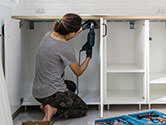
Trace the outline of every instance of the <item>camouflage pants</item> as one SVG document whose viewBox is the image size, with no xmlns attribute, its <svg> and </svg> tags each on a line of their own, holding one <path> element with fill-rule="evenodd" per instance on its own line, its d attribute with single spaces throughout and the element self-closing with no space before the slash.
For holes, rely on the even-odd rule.
<svg viewBox="0 0 166 125">
<path fill-rule="evenodd" d="M 48 104 L 52 106 L 52 107 L 56 107 L 58 110 L 55 116 L 55 117 L 59 117 L 60 115 L 60 117 L 69 118 L 74 118 L 84 116 L 87 114 L 87 106 L 83 100 L 77 95 L 73 92 L 72 93 L 73 89 L 72 91 L 60 92 L 58 92 L 49 97 L 44 98 L 40 99 L 37 98 L 35 99 L 44 105 L 47 105 Z M 68 89 L 70 90 L 69 87 Z M 68 86 L 70 86 L 69 84 Z"/>
</svg>

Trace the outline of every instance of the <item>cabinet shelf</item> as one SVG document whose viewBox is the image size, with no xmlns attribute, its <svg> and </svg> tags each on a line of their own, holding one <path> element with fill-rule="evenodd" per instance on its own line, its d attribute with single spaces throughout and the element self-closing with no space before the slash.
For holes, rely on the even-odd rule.
<svg viewBox="0 0 166 125">
<path fill-rule="evenodd" d="M 125 64 L 123 65 L 109 65 L 107 68 L 107 72 L 110 73 L 144 73 L 145 71 L 146 70 L 142 69 L 136 65 L 134 64 Z"/>
<path fill-rule="evenodd" d="M 100 94 L 99 90 L 88 90 L 90 91 L 86 90 L 85 91 L 81 90 L 79 96 L 82 97 L 80 98 L 84 100 L 86 104 L 91 105 L 100 104 L 100 99 L 99 92 Z M 24 106 L 31 105 L 40 105 L 40 103 L 36 101 L 32 95 L 28 95 L 24 100 L 25 101 L 21 104 Z"/>
<path fill-rule="evenodd" d="M 166 104 L 166 91 L 164 90 L 159 89 L 157 90 L 152 90 L 150 97 L 150 103 L 153 104 Z"/>
<path fill-rule="evenodd" d="M 150 73 L 150 84 L 166 84 L 166 73 Z"/>
<path fill-rule="evenodd" d="M 36 101 L 34 97 L 32 95 L 28 95 L 24 100 L 22 104 L 22 106 L 29 106 L 30 105 L 31 106 L 36 105 L 40 105 L 40 103 Z"/>
<path fill-rule="evenodd" d="M 100 94 L 99 90 L 91 90 L 87 91 L 89 90 L 82 91 L 84 90 L 80 91 L 80 92 L 79 96 L 84 100 L 86 104 L 91 105 L 96 104 L 100 104 L 100 97 L 99 92 Z"/>
<path fill-rule="evenodd" d="M 144 99 L 143 100 L 144 94 L 144 82 L 143 84 L 144 78 L 144 74 L 142 73 L 110 73 L 108 74 L 107 75 L 107 83 L 106 88 L 107 86 L 106 97 L 106 102 L 108 101 L 109 104 L 138 104 L 143 103 Z"/>
<path fill-rule="evenodd" d="M 141 98 L 135 91 L 136 90 L 110 90 L 106 93 L 108 93 L 107 96 L 106 102 L 110 104 L 138 104 L 143 103 L 141 104 L 145 103 L 142 96 Z"/>
</svg>

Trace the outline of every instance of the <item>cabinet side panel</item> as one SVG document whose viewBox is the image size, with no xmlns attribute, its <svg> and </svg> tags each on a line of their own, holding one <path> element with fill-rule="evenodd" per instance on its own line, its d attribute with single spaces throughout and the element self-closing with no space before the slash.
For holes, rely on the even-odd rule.
<svg viewBox="0 0 166 125">
<path fill-rule="evenodd" d="M 134 62 L 134 30 L 130 29 L 129 28 L 129 22 L 107 22 L 108 29 L 107 44 L 107 65 L 112 65 L 112 64 L 116 65 L 129 64 L 133 64 Z"/>
<path fill-rule="evenodd" d="M 166 35 L 165 35 L 166 33 L 165 22 L 150 22 L 150 36 L 152 39 L 149 44 L 150 44 L 150 72 L 159 73 L 166 73 L 166 68 L 165 64 L 166 60 L 166 54 L 165 52 L 166 48 L 166 44 L 165 39 L 166 41 Z"/>
<path fill-rule="evenodd" d="M 9 97 L 11 108 L 12 113 L 13 113 L 19 108 L 20 104 L 20 98 L 22 98 L 22 92 L 21 94 L 22 84 L 22 77 L 21 60 L 21 34 L 19 26 L 19 21 L 17 20 L 7 19 L 5 22 L 5 73 L 6 83 L 9 95 Z"/>
<path fill-rule="evenodd" d="M 23 72 L 22 76 L 23 74 L 22 79 L 23 79 L 22 82 L 23 87 L 22 90 L 22 94 L 23 98 L 27 98 L 26 97 L 29 93 L 30 92 L 28 88 L 30 88 L 31 84 L 29 83 L 31 83 L 30 74 L 31 69 L 29 68 L 31 67 L 29 61 L 30 63 L 31 58 L 30 60 L 30 51 L 31 53 L 30 46 L 30 39 L 29 26 L 29 22 L 25 21 L 24 23 L 23 21 L 23 25 L 21 29 L 21 39 L 22 45 L 21 47 L 22 51 L 21 49 L 22 53 L 22 74 Z"/>
<path fill-rule="evenodd" d="M 144 61 L 145 51 L 145 26 L 144 21 L 137 21 L 135 22 L 134 37 L 134 44 L 135 48 L 134 53 L 134 60 L 136 61 L 134 61 L 139 68 L 143 69 L 144 67 L 144 63 L 145 59 Z"/>
</svg>

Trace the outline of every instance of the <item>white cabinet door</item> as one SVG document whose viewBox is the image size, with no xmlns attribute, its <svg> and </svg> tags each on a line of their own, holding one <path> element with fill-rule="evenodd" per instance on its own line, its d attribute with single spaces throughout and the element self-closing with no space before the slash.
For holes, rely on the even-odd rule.
<svg viewBox="0 0 166 125">
<path fill-rule="evenodd" d="M 103 115 L 104 101 L 106 90 L 105 92 L 106 88 L 105 90 L 106 80 L 106 41 L 107 29 L 106 20 L 102 18 L 100 18 L 100 100 L 101 106 L 100 108 L 101 112 L 100 116 L 103 117 Z"/>
<path fill-rule="evenodd" d="M 21 81 L 22 75 L 21 71 L 22 67 L 21 62 L 21 30 L 19 26 L 19 22 L 21 21 L 10 19 L 6 19 L 5 22 L 5 76 L 7 88 L 12 113 L 13 113 L 19 108 L 20 104 L 20 98 L 22 97 L 21 92 L 22 91 L 21 86 Z"/>
<path fill-rule="evenodd" d="M 12 116 L 10 109 L 9 100 L 7 91 L 5 83 L 4 74 L 1 61 L 0 62 L 0 101 L 1 99 L 0 108 L 0 119 L 1 123 L 0 124 L 5 125 L 13 125 Z"/>
</svg>

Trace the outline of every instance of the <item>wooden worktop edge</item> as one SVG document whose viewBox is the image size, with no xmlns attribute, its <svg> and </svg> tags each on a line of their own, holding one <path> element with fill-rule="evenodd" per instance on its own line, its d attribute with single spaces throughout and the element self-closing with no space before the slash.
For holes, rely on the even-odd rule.
<svg viewBox="0 0 166 125">
<path fill-rule="evenodd" d="M 147 20 L 145 19 L 150 20 L 166 20 L 166 16 L 80 16 L 84 19 L 100 19 L 102 17 L 106 19 L 117 20 L 139 20 L 143 19 Z M 26 20 L 51 20 L 63 18 L 60 16 L 12 16 L 13 19 Z"/>
</svg>

